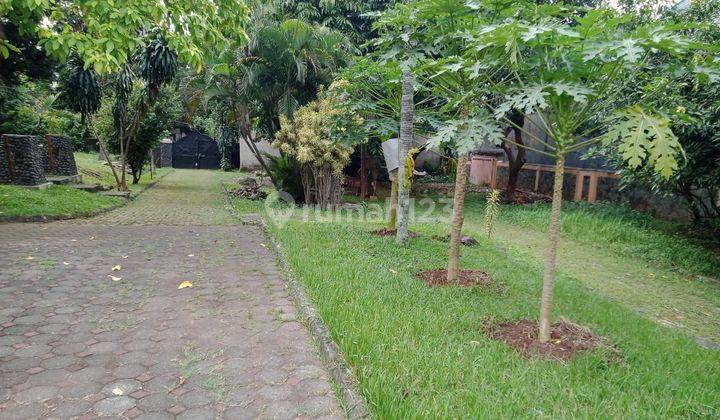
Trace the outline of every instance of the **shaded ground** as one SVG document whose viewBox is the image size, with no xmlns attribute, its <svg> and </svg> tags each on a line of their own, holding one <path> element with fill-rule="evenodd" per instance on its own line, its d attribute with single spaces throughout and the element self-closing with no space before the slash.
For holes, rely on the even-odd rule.
<svg viewBox="0 0 720 420">
<path fill-rule="evenodd" d="M 73 417 L 120 416 L 130 418 L 293 418 L 297 416 L 342 416 L 341 410 L 306 329 L 295 318 L 295 308 L 284 287 L 270 252 L 263 245 L 263 235 L 256 227 L 240 226 L 224 207 L 216 172 L 175 171 L 127 206 L 94 219 L 73 222 L 1 225 L 0 279 L 0 418 Z M 186 279 L 194 283 L 192 288 L 178 289 L 178 284 Z M 114 282 L 109 275 L 122 278 Z"/>
<path fill-rule="evenodd" d="M 642 261 L 631 255 L 622 255 L 598 246 L 593 247 L 563 237 L 560 242 L 558 267 L 564 272 L 579 280 L 585 287 L 618 301 L 653 319 L 663 325 L 685 330 L 698 337 L 699 342 L 705 343 L 709 340 L 715 345 L 720 344 L 720 299 L 716 293 L 717 285 L 700 283 L 697 279 L 685 274 Z M 544 260 L 547 241 L 547 233 L 508 224 L 497 224 L 497 236 L 518 249 L 535 257 L 539 265 Z"/>
</svg>

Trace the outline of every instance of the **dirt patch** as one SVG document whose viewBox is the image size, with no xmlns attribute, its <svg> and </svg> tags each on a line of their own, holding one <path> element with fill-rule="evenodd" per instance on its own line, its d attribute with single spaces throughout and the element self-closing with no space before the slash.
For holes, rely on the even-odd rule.
<svg viewBox="0 0 720 420">
<path fill-rule="evenodd" d="M 382 237 L 389 236 L 395 236 L 398 230 L 394 229 L 393 229 L 384 228 L 368 232 L 373 235 Z M 418 236 L 419 235 L 415 232 L 409 231 L 408 233 L 409 237 L 414 238 Z"/>
<path fill-rule="evenodd" d="M 486 332 L 491 338 L 503 342 L 524 356 L 538 356 L 542 358 L 566 361 L 579 354 L 596 349 L 603 349 L 608 352 L 608 360 L 618 361 L 620 357 L 616 349 L 612 347 L 608 340 L 595 334 L 587 328 L 573 323 L 562 318 L 552 326 L 550 342 L 540 343 L 537 338 L 538 332 L 538 323 L 532 320 L 524 319 L 519 321 L 494 325 L 486 327 Z"/>
<path fill-rule="evenodd" d="M 450 286 L 473 287 L 478 287 L 482 289 L 500 291 L 504 288 L 499 284 L 495 284 L 488 274 L 482 271 L 476 270 L 460 270 L 457 282 L 451 283 L 447 281 L 447 269 L 434 269 L 421 272 L 414 276 L 424 282 L 429 286 Z"/>
</svg>

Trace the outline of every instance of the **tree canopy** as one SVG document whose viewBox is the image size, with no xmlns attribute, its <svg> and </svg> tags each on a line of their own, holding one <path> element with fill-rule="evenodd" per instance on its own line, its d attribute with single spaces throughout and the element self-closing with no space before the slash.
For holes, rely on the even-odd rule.
<svg viewBox="0 0 720 420">
<path fill-rule="evenodd" d="M 53 0 L 8 0 L 0 3 L 0 17 L 17 25 L 21 33 L 37 35 L 40 45 L 52 56 L 63 62 L 73 51 L 84 61 L 86 67 L 92 67 L 100 74 L 119 71 L 130 56 L 147 43 L 146 33 L 158 31 L 185 63 L 198 71 L 216 46 L 224 45 L 228 39 L 239 40 L 246 38 L 244 28 L 247 21 L 248 8 L 242 0 L 185 0 L 169 2 L 160 2 L 152 0 L 139 0 L 119 5 L 111 0 L 84 0 L 69 2 Z M 7 58 L 17 47 L 3 37 L 0 31 L 0 56 Z"/>
</svg>

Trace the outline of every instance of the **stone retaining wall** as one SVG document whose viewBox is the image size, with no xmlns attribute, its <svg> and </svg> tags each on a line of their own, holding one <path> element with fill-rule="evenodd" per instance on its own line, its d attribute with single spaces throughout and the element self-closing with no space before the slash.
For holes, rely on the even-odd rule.
<svg viewBox="0 0 720 420">
<path fill-rule="evenodd" d="M 43 162 L 41 153 L 36 136 L 4 134 L 0 141 L 0 183 L 23 185 L 38 185 L 46 182 L 43 169 Z"/>
<path fill-rule="evenodd" d="M 40 144 L 44 173 L 67 176 L 77 175 L 78 171 L 73 152 L 72 142 L 69 138 L 62 136 L 49 134 L 45 136 L 45 142 Z"/>
</svg>

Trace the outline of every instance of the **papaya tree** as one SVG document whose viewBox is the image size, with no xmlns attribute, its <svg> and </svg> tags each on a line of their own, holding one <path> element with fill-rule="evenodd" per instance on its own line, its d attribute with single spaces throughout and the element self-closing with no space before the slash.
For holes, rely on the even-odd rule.
<svg viewBox="0 0 720 420">
<path fill-rule="evenodd" d="M 616 148 L 630 167 L 647 166 L 666 179 L 678 168 L 678 156 L 683 153 L 678 139 L 671 129 L 669 117 L 655 110 L 642 96 L 630 105 L 621 100 L 638 73 L 644 71 L 656 54 L 679 56 L 710 47 L 691 42 L 676 32 L 676 27 L 659 24 L 630 28 L 623 24 L 629 19 L 612 9 L 590 10 L 552 7 L 536 9 L 544 15 L 533 21 L 511 16 L 500 23 L 478 27 L 471 35 L 467 66 L 474 69 L 499 62 L 504 71 L 491 73 L 480 71 L 474 76 L 482 85 L 492 88 L 492 95 L 476 98 L 500 121 L 517 127 L 507 116 L 514 111 L 535 125 L 540 135 L 535 135 L 518 126 L 536 142 L 532 149 L 555 159 L 555 174 L 548 246 L 544 270 L 538 338 L 542 342 L 549 341 L 562 197 L 565 157 L 569 153 L 600 144 Z M 717 65 L 717 58 L 710 53 L 698 54 L 689 71 L 704 72 Z"/>
<path fill-rule="evenodd" d="M 425 64 L 419 72 L 422 83 L 427 86 L 435 97 L 442 123 L 438 124 L 436 132 L 427 142 L 429 147 L 448 147 L 457 153 L 454 195 L 447 270 L 447 282 L 452 283 L 457 282 L 459 274 L 459 263 L 465 196 L 467 187 L 471 152 L 485 141 L 500 143 L 504 137 L 502 129 L 485 107 L 478 106 L 476 98 L 487 94 L 487 88 L 473 77 L 473 73 L 466 70 L 466 61 L 462 56 L 469 47 L 467 33 L 482 24 L 489 24 L 507 14 L 508 6 L 498 5 L 490 6 L 458 0 L 421 0 L 413 3 L 416 29 L 424 35 L 422 40 L 429 52 Z"/>
</svg>

